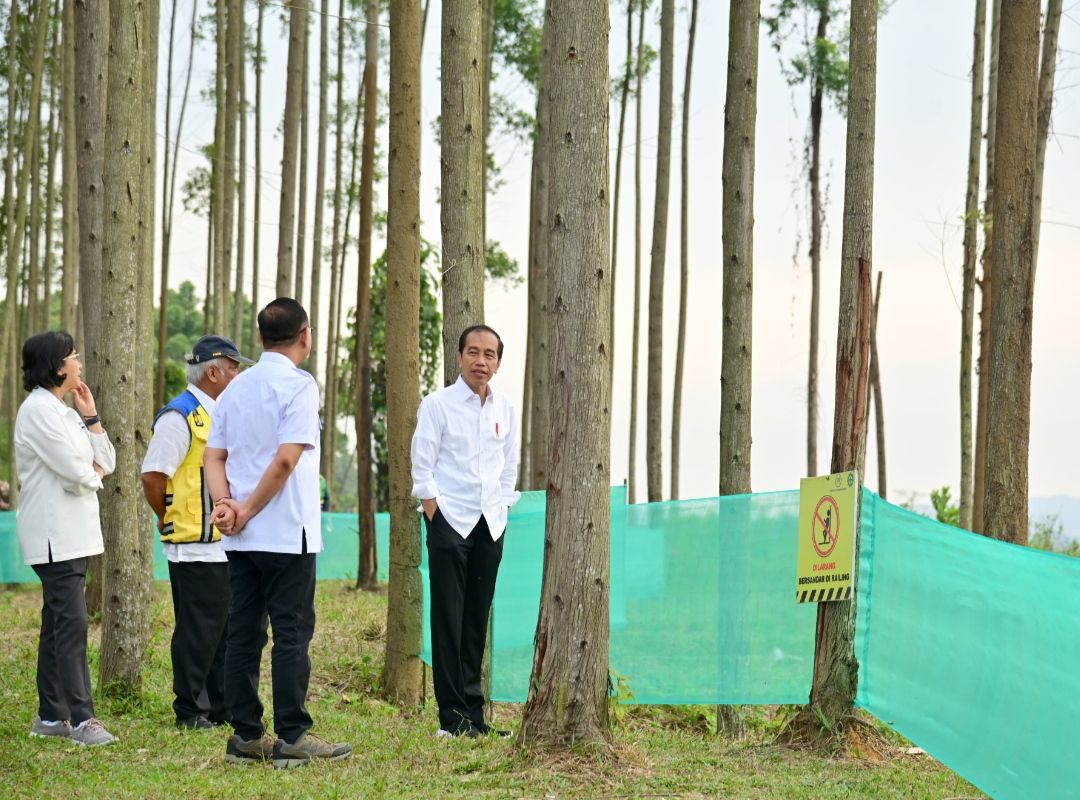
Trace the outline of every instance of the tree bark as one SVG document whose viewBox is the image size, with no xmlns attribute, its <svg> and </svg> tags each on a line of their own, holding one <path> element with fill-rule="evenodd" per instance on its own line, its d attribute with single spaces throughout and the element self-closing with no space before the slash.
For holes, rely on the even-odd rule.
<svg viewBox="0 0 1080 800">
<path fill-rule="evenodd" d="M 976 275 L 978 208 L 982 135 L 982 109 L 983 101 L 986 0 L 976 0 L 975 10 L 971 113 L 969 129 L 969 151 L 964 223 L 961 352 L 960 393 L 961 449 L 960 507 L 960 526 L 972 530 L 973 483 L 972 420 L 972 378 L 974 303 Z"/>
<path fill-rule="evenodd" d="M 441 197 L 443 341 L 443 385 L 451 385 L 458 377 L 457 338 L 466 327 L 484 321 L 484 171 L 485 153 L 484 130 L 484 61 L 482 49 L 482 0 L 442 0 L 441 82 Z"/>
<path fill-rule="evenodd" d="M 608 697 L 610 530 L 610 376 L 606 348 L 610 310 L 609 233 L 608 4 L 602 0 L 547 0 L 546 25 L 551 32 L 543 55 L 551 81 L 544 97 L 550 116 L 551 161 L 548 296 L 552 317 L 549 373 L 553 397 L 561 397 L 567 406 L 552 416 L 551 447 L 543 580 L 529 695 L 518 740 L 527 745 L 567 750 L 581 746 L 605 748 L 610 744 Z"/>
<path fill-rule="evenodd" d="M 373 463 L 370 332 L 371 308 L 371 276 L 375 145 L 378 111 L 377 77 L 379 53 L 378 0 L 367 0 L 366 8 L 363 124 L 363 143 L 361 158 L 356 325 L 357 404 L 355 419 L 358 448 L 358 468 L 359 559 L 357 583 L 361 589 L 373 589 L 377 581 L 377 561 L 374 516 L 375 512 Z"/>
<path fill-rule="evenodd" d="M 992 0 L 991 49 L 987 100 L 986 191 L 984 203 L 984 238 L 982 258 L 983 273 L 979 285 L 981 297 L 978 372 L 979 378 L 976 411 L 976 423 L 974 455 L 972 532 L 984 533 L 983 522 L 986 462 L 986 440 L 991 313 L 993 227 L 992 222 L 995 175 L 996 123 L 1001 0 Z"/>
<path fill-rule="evenodd" d="M 54 57 L 51 61 L 50 78 L 51 86 L 49 110 L 49 128 L 46 164 L 46 183 L 44 233 L 45 248 L 42 281 L 42 312 L 39 319 L 42 329 L 53 329 L 51 317 L 54 251 L 53 242 L 53 226 L 56 191 L 55 186 L 56 161 L 59 138 L 59 118 L 62 114 L 59 96 L 62 67 L 61 63 Z M 60 53 L 60 33 L 61 25 L 57 24 L 54 28 L 52 43 L 52 53 Z M 61 17 L 61 0 L 57 0 L 54 11 L 55 17 Z"/>
<path fill-rule="evenodd" d="M 870 334 L 872 311 L 871 282 L 878 0 L 854 0 L 851 10 L 847 137 L 836 374 L 836 387 L 831 472 L 857 470 L 861 477 L 865 460 L 869 391 Z M 858 665 L 854 655 L 855 600 L 819 604 L 815 642 L 814 672 L 809 705 L 804 707 L 784 732 L 789 737 L 800 731 L 823 735 L 841 729 L 852 708 L 856 690 Z M 856 524 L 855 561 L 859 560 L 858 520 Z"/>
<path fill-rule="evenodd" d="M 244 310 L 244 290 L 246 247 L 247 182 L 247 152 L 248 148 L 247 129 L 246 64 L 246 45 L 247 41 L 244 0 L 233 0 L 232 12 L 237 20 L 234 31 L 236 56 L 234 62 L 237 104 L 238 147 L 237 222 L 235 261 L 235 279 L 233 293 L 233 317 L 232 338 L 239 348 L 243 348 Z"/>
<path fill-rule="evenodd" d="M 690 27 L 687 51 L 683 98 L 680 159 L 681 163 L 680 200 L 680 268 L 679 310 L 672 415 L 670 484 L 672 500 L 679 499 L 681 418 L 682 394 L 685 360 L 686 328 L 689 268 L 689 246 L 688 227 L 689 205 L 689 115 L 692 69 L 698 5 L 697 0 L 691 0 Z M 752 168 L 747 178 L 752 186 L 753 177 Z M 754 13 L 754 30 L 756 31 L 758 14 Z M 756 77 L 756 46 L 754 56 L 754 71 Z M 750 226 L 752 230 L 752 209 Z M 751 146 L 754 141 L 751 133 Z"/>
<path fill-rule="evenodd" d="M 317 330 L 312 335 L 312 353 L 317 355 L 319 340 L 318 328 L 324 327 L 321 321 L 322 306 L 321 297 L 321 273 L 323 257 L 323 239 L 326 173 L 328 112 L 329 58 L 329 0 L 322 0 L 320 18 L 319 80 L 316 179 L 311 270 L 311 288 L 310 317 Z M 320 377 L 318 356 L 311 357 L 310 369 L 318 382 Z"/>
<path fill-rule="evenodd" d="M 809 181 L 811 213 L 810 218 L 811 305 L 808 364 L 807 413 L 807 476 L 817 475 L 818 364 L 819 359 L 820 299 L 820 272 L 822 231 L 824 214 L 821 199 L 820 176 L 821 128 L 823 110 L 824 78 L 816 71 L 812 74 L 811 85 Z M 829 3 L 820 3 L 815 41 L 825 40 L 829 18 Z"/>
<path fill-rule="evenodd" d="M 869 376 L 874 405 L 878 477 L 878 494 L 883 499 L 887 499 L 887 483 L 885 437 L 883 402 L 877 341 L 877 328 L 881 294 L 882 273 L 878 271 L 876 290 L 874 294 L 870 341 L 870 372 Z"/>
<path fill-rule="evenodd" d="M 137 372 L 137 356 L 130 343 L 137 341 L 137 307 L 139 300 L 141 185 L 143 166 L 141 155 L 144 93 L 143 86 L 144 37 L 139 30 L 144 23 L 142 3 L 138 0 L 111 0 L 109 10 L 108 84 L 104 146 L 104 200 L 105 214 L 103 258 L 110 268 L 102 273 L 102 294 L 110 300 L 102 315 L 102 345 L 109 356 L 100 360 L 100 399 L 108 399 L 108 430 L 116 451 L 116 471 L 108 478 L 102 496 L 102 527 L 105 539 L 100 685 L 116 685 L 131 692 L 140 688 L 143 653 L 149 636 L 151 539 L 138 526 L 139 449 L 135 438 L 143 411 L 133 390 L 142 378 Z"/>
<path fill-rule="evenodd" d="M 418 516 L 411 493 L 411 436 L 415 426 L 419 397 L 420 226 L 419 193 L 421 113 L 420 106 L 420 0 L 390 0 L 390 127 L 388 193 L 389 198 L 386 357 L 387 428 L 390 492 L 390 577 L 383 689 L 387 697 L 400 705 L 415 705 L 421 698 L 422 592 L 419 571 L 421 541 Z"/>
<path fill-rule="evenodd" d="M 663 500 L 662 437 L 663 333 L 664 278 L 665 271 L 669 197 L 673 103 L 674 23 L 674 0 L 661 0 L 660 89 L 654 210 L 650 268 L 646 432 L 647 490 L 649 503 Z"/>
<path fill-rule="evenodd" d="M 63 72 L 61 92 L 62 118 L 62 166 L 63 246 L 60 327 L 73 335 L 77 335 L 76 295 L 79 264 L 78 257 L 78 210 L 77 191 L 78 181 L 76 173 L 75 86 L 74 8 L 75 0 L 63 0 Z"/>
<path fill-rule="evenodd" d="M 228 169 L 228 160 L 226 150 L 226 108 L 228 64 L 227 0 L 213 0 L 215 19 L 216 53 L 214 84 L 215 120 L 211 175 L 210 227 L 212 232 L 213 252 L 210 277 L 208 282 L 206 304 L 208 311 L 205 318 L 206 333 L 215 332 L 224 324 L 227 304 L 221 290 L 226 248 L 225 203 Z"/>
<path fill-rule="evenodd" d="M 533 160 L 535 179 L 530 209 L 529 328 L 529 359 L 531 366 L 530 453 L 529 462 L 531 470 L 527 486 L 533 490 L 547 490 L 549 478 L 550 403 L 551 399 L 548 369 L 550 326 L 547 283 L 549 267 L 548 230 L 550 179 L 550 143 L 547 106 L 544 97 L 549 85 L 548 66 L 543 59 L 540 64 Z M 549 17 L 545 12 L 542 45 L 545 51 L 549 47 L 550 31 Z"/>
<path fill-rule="evenodd" d="M 252 311 L 250 325 L 250 357 L 255 358 L 257 350 L 261 349 L 261 342 L 258 329 L 257 316 L 259 310 L 260 244 L 261 207 L 262 161 L 261 141 L 262 97 L 262 81 L 264 48 L 263 39 L 265 8 L 265 0 L 257 0 L 256 46 L 254 57 L 255 86 L 254 121 L 254 154 L 255 176 L 253 198 L 253 229 L 256 233 L 253 239 L 251 294 Z"/>
<path fill-rule="evenodd" d="M 626 115 L 631 82 L 634 74 L 633 49 L 633 16 L 634 4 L 633 0 L 627 0 L 625 71 L 619 86 L 619 119 L 616 143 L 616 159 L 612 202 L 611 267 L 611 315 L 609 329 L 609 365 L 612 372 L 612 381 L 615 359 L 615 299 L 618 257 L 618 230 L 623 152 L 625 139 Z"/>
<path fill-rule="evenodd" d="M 1030 422 L 1030 396 L 1034 269 L 1034 210 L 1038 99 L 1038 74 L 1040 5 L 1038 0 L 1017 0 L 1002 5 L 995 162 L 996 160 L 992 256 L 994 267 L 988 392 L 987 456 L 984 496 L 984 526 L 988 536 L 1018 544 L 1028 543 L 1028 457 Z"/>
<path fill-rule="evenodd" d="M 1042 49 L 1038 88 L 1038 109 L 1036 149 L 1035 184 L 1032 258 L 1033 272 L 1037 270 L 1040 232 L 1043 183 L 1046 147 L 1050 128 L 1058 47 L 1058 37 L 1062 12 L 1062 0 L 1048 0 L 1042 40 Z"/>
<path fill-rule="evenodd" d="M 225 58 L 225 101 L 221 107 L 225 116 L 222 152 L 214 152 L 218 157 L 218 166 L 224 168 L 222 210 L 222 231 L 223 257 L 216 275 L 217 283 L 216 291 L 219 311 L 218 323 L 214 332 L 225 336 L 232 327 L 232 315 L 242 311 L 231 307 L 232 267 L 234 252 L 236 217 L 236 168 L 239 72 L 243 56 L 240 46 L 237 2 L 233 0 L 217 0 L 227 11 Z"/>
<path fill-rule="evenodd" d="M 296 211 L 296 199 L 298 132 L 305 32 L 307 27 L 308 0 L 294 0 L 290 5 L 290 24 L 285 105 L 283 115 L 283 148 L 278 240 L 276 289 L 277 296 L 287 296 L 293 291 L 294 231 Z"/>
<path fill-rule="evenodd" d="M 644 70 L 644 46 L 645 12 L 649 0 L 636 0 L 639 4 L 639 23 L 637 49 L 635 63 L 635 151 L 634 174 L 635 207 L 634 226 L 634 304 L 632 328 L 631 357 L 630 418 L 628 452 L 627 503 L 636 503 L 637 430 L 639 377 L 639 353 L 641 302 L 641 262 L 642 250 L 641 227 L 642 199 L 641 180 L 642 110 L 642 94 Z"/>
<path fill-rule="evenodd" d="M 309 136 L 309 96 L 310 79 L 309 74 L 311 33 L 310 28 L 310 18 L 305 24 L 301 85 L 299 149 L 299 184 L 297 204 L 297 232 L 294 277 L 295 286 L 293 297 L 303 305 L 303 298 L 305 282 L 304 275 L 306 248 L 307 203 Z M 339 29 L 345 20 L 339 18 Z M 320 49 L 324 44 L 320 40 Z M 313 344 L 312 351 L 317 352 Z"/>
<path fill-rule="evenodd" d="M 723 273 L 719 495 L 750 493 L 751 489 L 751 434 L 754 202 L 760 1 L 752 0 L 745 3 L 733 3 L 730 8 L 722 182 L 723 188 L 722 235 Z M 744 733 L 737 706 L 718 705 L 718 730 L 736 738 Z M 677 465 L 672 461 L 672 499 L 677 498 Z M 684 141 L 689 112 L 684 106 Z M 680 341 L 678 358 L 681 365 L 683 346 Z M 689 171 L 684 157 L 684 182 Z M 684 191 L 684 226 L 687 205 Z M 677 366 L 677 387 L 681 380 Z M 688 61 L 687 84 L 691 74 Z M 673 435 L 673 449 L 678 446 Z M 685 288 L 681 299 L 685 305 Z"/>
</svg>

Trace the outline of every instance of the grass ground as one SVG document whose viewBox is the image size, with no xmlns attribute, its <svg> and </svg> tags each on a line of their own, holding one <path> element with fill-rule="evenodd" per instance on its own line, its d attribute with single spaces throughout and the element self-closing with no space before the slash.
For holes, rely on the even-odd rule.
<svg viewBox="0 0 1080 800">
<path fill-rule="evenodd" d="M 0 753 L 0 795 L 6 798 L 56 797 L 95 798 L 407 798 L 479 797 L 520 798 L 620 797 L 835 798 L 980 798 L 981 793 L 926 755 L 906 756 L 904 743 L 893 737 L 885 758 L 877 761 L 824 757 L 772 746 L 771 741 L 783 718 L 778 709 L 751 709 L 746 740 L 735 742 L 712 734 L 711 707 L 619 707 L 614 729 L 615 756 L 599 761 L 585 754 L 540 758 L 520 753 L 512 740 L 436 740 L 434 707 L 402 713 L 377 697 L 386 597 L 354 592 L 342 581 L 318 585 L 318 623 L 312 649 L 313 670 L 309 700 L 317 734 L 354 745 L 355 755 L 346 761 L 294 770 L 275 770 L 268 765 L 232 766 L 223 761 L 227 731 L 179 732 L 172 725 L 169 650 L 172 614 L 166 583 L 155 586 L 152 633 L 142 692 L 136 697 L 104 697 L 96 690 L 97 713 L 121 742 L 106 748 L 82 748 L 64 740 L 30 739 L 27 734 L 36 706 L 35 669 L 41 593 L 37 586 L 0 589 Z M 506 705 L 495 710 L 498 725 L 516 729 L 521 707 Z M 91 629 L 91 667 L 96 689 L 98 628 Z M 265 697 L 269 674 L 268 660 L 263 669 Z"/>
</svg>

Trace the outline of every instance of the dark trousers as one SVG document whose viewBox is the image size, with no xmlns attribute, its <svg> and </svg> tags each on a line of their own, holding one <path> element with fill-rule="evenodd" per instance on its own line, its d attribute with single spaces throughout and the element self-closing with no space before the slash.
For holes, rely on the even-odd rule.
<svg viewBox="0 0 1080 800">
<path fill-rule="evenodd" d="M 230 591 L 228 562 L 168 562 L 175 620 L 171 646 L 173 671 L 174 711 L 178 720 L 188 720 L 204 715 L 216 723 L 227 719 L 224 691 L 226 636 Z"/>
<path fill-rule="evenodd" d="M 88 562 L 87 557 L 32 566 L 42 583 L 43 603 L 38 655 L 37 680 L 40 719 L 50 721 L 69 720 L 74 726 L 94 716 L 89 669 L 87 658 L 87 612 L 84 595 L 85 578 Z"/>
<path fill-rule="evenodd" d="M 481 669 L 486 640 L 488 619 L 503 549 L 503 540 L 494 541 L 483 516 L 466 539 L 459 535 L 438 510 L 432 520 L 426 520 L 430 591 L 430 616 L 433 682 L 441 729 L 455 733 L 470 725 L 480 728 L 484 726 L 484 702 Z"/>
<path fill-rule="evenodd" d="M 278 738 L 292 744 L 313 725 L 305 704 L 310 675 L 309 645 L 314 631 L 315 554 L 294 555 L 263 552 L 228 551 L 231 590 L 225 668 L 225 697 L 233 728 L 244 739 L 258 739 L 264 731 L 262 720 L 263 707 L 258 694 L 261 655 L 267 640 L 267 622 L 274 628 L 271 657 L 274 728 Z"/>
</svg>

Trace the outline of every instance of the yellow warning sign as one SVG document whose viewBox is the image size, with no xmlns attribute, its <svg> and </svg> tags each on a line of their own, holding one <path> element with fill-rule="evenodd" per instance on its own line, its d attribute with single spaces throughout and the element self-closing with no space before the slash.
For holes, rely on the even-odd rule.
<svg viewBox="0 0 1080 800">
<path fill-rule="evenodd" d="M 799 512 L 796 602 L 825 602 L 850 599 L 854 582 L 854 555 L 856 511 L 860 486 L 855 470 L 831 475 L 802 479 L 800 487 L 800 514 Z"/>
</svg>

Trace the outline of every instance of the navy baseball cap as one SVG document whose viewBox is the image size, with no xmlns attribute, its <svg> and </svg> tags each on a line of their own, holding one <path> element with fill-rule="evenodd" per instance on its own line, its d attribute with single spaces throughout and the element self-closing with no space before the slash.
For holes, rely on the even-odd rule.
<svg viewBox="0 0 1080 800">
<path fill-rule="evenodd" d="M 227 338 L 215 335 L 208 335 L 200 338 L 195 344 L 191 353 L 186 354 L 186 362 L 190 365 L 202 363 L 223 357 L 228 358 L 240 364 L 254 364 L 254 361 L 241 355 L 233 342 Z"/>
</svg>

